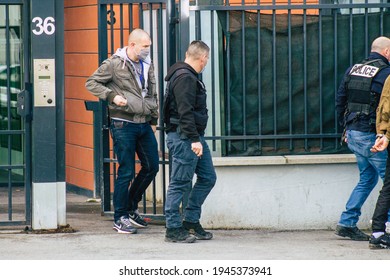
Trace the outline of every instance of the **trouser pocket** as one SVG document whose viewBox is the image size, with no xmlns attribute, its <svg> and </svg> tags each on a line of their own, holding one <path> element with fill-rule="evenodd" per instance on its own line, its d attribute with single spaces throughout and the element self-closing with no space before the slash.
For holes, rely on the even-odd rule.
<svg viewBox="0 0 390 280">
<path fill-rule="evenodd" d="M 177 140 L 170 144 L 170 151 L 172 155 L 172 170 L 171 177 L 173 180 L 186 181 L 191 181 L 194 175 L 197 162 L 197 156 L 192 152 L 191 147 L 191 142 L 188 140 Z"/>
</svg>

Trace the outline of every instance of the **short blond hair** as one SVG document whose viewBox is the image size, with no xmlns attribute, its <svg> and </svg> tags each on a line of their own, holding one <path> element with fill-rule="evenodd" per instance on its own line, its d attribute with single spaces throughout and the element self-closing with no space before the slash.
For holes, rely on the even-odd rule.
<svg viewBox="0 0 390 280">
<path fill-rule="evenodd" d="M 132 42 L 137 43 L 144 39 L 150 40 L 150 36 L 147 32 L 142 29 L 135 29 L 129 34 L 128 41 L 129 45 Z"/>
<path fill-rule="evenodd" d="M 193 59 L 198 59 L 202 57 L 204 55 L 208 55 L 210 50 L 210 49 L 207 44 L 200 40 L 194 40 L 196 41 L 192 41 L 189 46 L 186 53 L 187 56 Z"/>
</svg>

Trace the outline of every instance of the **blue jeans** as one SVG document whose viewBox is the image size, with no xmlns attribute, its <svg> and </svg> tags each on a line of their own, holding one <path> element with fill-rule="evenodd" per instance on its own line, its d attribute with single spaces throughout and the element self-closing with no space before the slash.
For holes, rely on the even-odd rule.
<svg viewBox="0 0 390 280">
<path fill-rule="evenodd" d="M 121 217 L 138 209 L 138 204 L 141 200 L 146 189 L 153 180 L 159 169 L 159 158 L 156 138 L 150 124 L 146 123 L 139 124 L 123 121 L 111 120 L 110 130 L 114 145 L 114 149 L 119 165 L 115 182 L 113 201 L 114 207 L 114 217 L 115 221 Z M 135 155 L 136 153 L 141 163 L 141 169 L 135 178 Z"/>
<path fill-rule="evenodd" d="M 355 188 L 354 188 L 346 205 L 346 209 L 342 214 L 338 224 L 347 227 L 355 227 L 361 214 L 361 207 L 371 192 L 375 187 L 378 181 L 379 175 L 384 181 L 386 169 L 386 163 L 388 154 L 387 151 L 374 153 L 369 150 L 375 144 L 376 134 L 371 132 L 363 132 L 352 130 L 347 130 L 347 138 L 348 148 L 355 154 L 360 174 L 360 179 Z"/>
<path fill-rule="evenodd" d="M 184 195 L 189 191 L 188 201 L 183 214 L 185 221 L 195 223 L 199 222 L 201 214 L 201 208 L 206 198 L 215 184 L 216 180 L 216 175 L 212 160 L 211 154 L 208 146 L 203 137 L 200 140 L 203 146 L 203 156 L 197 157 L 191 148 L 191 141 L 188 139 L 181 139 L 179 134 L 175 132 L 168 133 L 166 142 L 171 158 L 171 169 L 170 182 L 167 194 L 165 206 L 166 224 L 166 228 L 178 228 L 182 226 L 182 218 L 179 209 Z M 193 187 L 192 181 L 195 173 L 198 176 Z"/>
</svg>

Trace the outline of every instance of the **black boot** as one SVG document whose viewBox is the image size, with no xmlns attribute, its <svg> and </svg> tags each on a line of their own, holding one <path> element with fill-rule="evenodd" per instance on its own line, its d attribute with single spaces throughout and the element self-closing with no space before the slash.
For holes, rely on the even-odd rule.
<svg viewBox="0 0 390 280">
<path fill-rule="evenodd" d="M 213 234 L 210 232 L 205 231 L 199 222 L 195 223 L 187 222 L 188 221 L 183 221 L 183 227 L 196 237 L 196 239 L 201 240 L 209 240 L 213 238 Z"/>
<path fill-rule="evenodd" d="M 188 243 L 192 243 L 196 240 L 195 236 L 191 235 L 187 230 L 182 227 L 178 228 L 167 228 L 166 230 L 165 241 L 169 242 Z"/>
</svg>

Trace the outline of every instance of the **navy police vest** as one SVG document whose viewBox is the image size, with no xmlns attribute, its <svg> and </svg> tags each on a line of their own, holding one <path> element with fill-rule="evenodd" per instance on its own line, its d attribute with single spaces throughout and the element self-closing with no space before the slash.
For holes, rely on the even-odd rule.
<svg viewBox="0 0 390 280">
<path fill-rule="evenodd" d="M 375 112 L 379 102 L 380 97 L 380 93 L 370 91 L 373 78 L 384 68 L 389 66 L 379 58 L 374 60 L 366 60 L 361 63 L 355 64 L 350 71 L 346 83 L 346 87 L 348 95 L 348 102 L 347 113 L 353 113 L 369 115 Z"/>
</svg>

